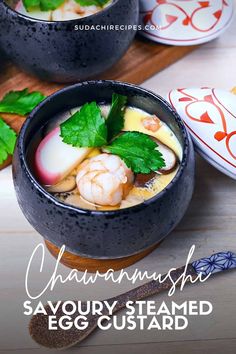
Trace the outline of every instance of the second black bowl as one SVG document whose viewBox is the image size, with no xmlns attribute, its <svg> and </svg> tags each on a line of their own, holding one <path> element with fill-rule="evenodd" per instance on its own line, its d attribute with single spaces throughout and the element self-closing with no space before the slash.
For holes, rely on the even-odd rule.
<svg viewBox="0 0 236 354">
<path fill-rule="evenodd" d="M 135 27 L 128 29 L 127 26 L 134 26 L 138 24 L 139 11 L 139 0 L 113 0 L 112 4 L 103 10 L 94 15 L 83 18 L 78 20 L 49 22 L 41 20 L 33 19 L 18 13 L 12 9 L 17 2 L 16 0 L 0 0 L 0 46 L 12 61 L 25 70 L 45 80 L 59 82 L 76 82 L 100 74 L 115 64 L 121 58 L 128 48 L 132 41 L 135 35 Z M 117 25 L 117 29 L 99 30 L 97 26 L 109 26 L 111 25 Z"/>
</svg>

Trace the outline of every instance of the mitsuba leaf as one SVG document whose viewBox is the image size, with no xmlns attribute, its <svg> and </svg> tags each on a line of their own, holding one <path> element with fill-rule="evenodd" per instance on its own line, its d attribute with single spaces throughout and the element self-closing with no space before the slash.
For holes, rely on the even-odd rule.
<svg viewBox="0 0 236 354">
<path fill-rule="evenodd" d="M 112 96 L 112 102 L 110 110 L 108 116 L 106 120 L 106 123 L 108 131 L 108 141 L 109 141 L 118 134 L 120 133 L 120 132 L 124 127 L 124 117 L 127 100 L 127 97 L 125 96 L 114 93 Z"/>
<path fill-rule="evenodd" d="M 23 0 L 23 4 L 27 11 L 31 11 L 29 10 L 32 9 L 36 7 L 39 7 L 40 3 L 40 0 Z"/>
<path fill-rule="evenodd" d="M 8 155 L 12 155 L 13 154 L 16 141 L 16 135 L 15 131 L 10 128 L 6 122 L 0 117 L 0 164 L 1 164 L 7 159 Z"/>
<path fill-rule="evenodd" d="M 66 121 L 60 125 L 61 132 L 61 136 L 64 142 L 71 145 L 75 147 L 101 147 L 107 143 L 107 129 L 104 117 L 102 117 L 101 110 L 99 106 L 94 102 L 90 102 L 92 103 L 87 103 L 77 112 Z"/>
<path fill-rule="evenodd" d="M 134 173 L 140 173 L 147 174 L 153 171 L 157 171 L 165 166 L 165 162 L 162 155 L 158 150 L 158 146 L 148 135 L 138 132 L 126 132 L 114 139 L 110 145 L 105 147 L 104 150 L 119 156 Z"/>
<path fill-rule="evenodd" d="M 62 5 L 65 1 L 66 0 L 40 0 L 40 9 L 43 11 L 55 10 Z"/>
<path fill-rule="evenodd" d="M 0 112 L 3 113 L 9 113 L 23 115 L 23 116 L 31 112 L 45 97 L 45 96 L 40 93 L 35 91 L 36 92 L 29 93 L 28 89 L 25 89 L 21 91 L 12 91 L 5 95 L 1 102 L 0 103 Z"/>
<path fill-rule="evenodd" d="M 107 4 L 110 0 L 74 0 L 82 6 L 89 6 L 93 5 L 102 7 Z"/>
<path fill-rule="evenodd" d="M 55 10 L 62 5 L 65 1 L 66 0 L 23 0 L 24 8 L 25 6 L 26 10 L 30 12 L 32 10 L 36 8 L 40 8 L 42 11 L 46 11 Z M 91 6 L 93 5 L 102 7 L 107 4 L 110 0 L 75 0 L 76 2 L 82 6 Z"/>
</svg>

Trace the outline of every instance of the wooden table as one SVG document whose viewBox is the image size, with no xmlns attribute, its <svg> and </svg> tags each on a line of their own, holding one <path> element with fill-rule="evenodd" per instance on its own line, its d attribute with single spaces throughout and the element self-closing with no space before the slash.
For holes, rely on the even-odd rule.
<svg viewBox="0 0 236 354">
<path fill-rule="evenodd" d="M 144 352 L 166 354 L 193 354 L 197 353 L 236 354 L 236 271 L 225 275 L 220 275 L 215 279 L 211 279 L 205 284 L 186 287 L 183 293 L 178 291 L 173 300 L 179 302 L 186 300 L 210 300 L 215 308 L 211 317 L 191 317 L 188 329 L 180 332 L 134 331 L 98 331 L 78 348 L 72 349 L 68 352 L 84 354 L 127 354 L 140 354 Z M 201 159 L 197 158 L 196 188 L 192 202 L 186 215 L 178 227 L 163 243 L 157 250 L 128 270 L 131 272 L 135 269 L 161 272 L 165 272 L 171 267 L 183 265 L 191 245 L 196 244 L 195 258 L 203 257 L 218 251 L 229 250 L 236 252 L 236 182 L 218 172 Z M 23 315 L 22 303 L 27 299 L 24 287 L 24 280 L 27 263 L 34 247 L 43 240 L 25 220 L 17 204 L 11 180 L 11 169 L 9 168 L 0 172 L 0 243 L 1 250 L 0 269 L 0 353 L 32 353 L 36 354 L 48 351 L 40 348 L 29 338 L 27 327 L 29 318 Z M 232 26 L 219 40 L 211 42 L 161 73 L 148 80 L 142 85 L 164 96 L 172 87 L 209 86 L 230 89 L 236 85 L 236 20 Z M 54 292 L 45 294 L 42 300 L 77 299 L 104 299 L 130 289 L 132 285 L 124 282 L 120 286 L 100 280 L 94 285 L 84 286 L 76 284 L 57 286 Z M 48 275 L 55 265 L 54 259 L 47 253 L 46 262 L 48 273 L 38 274 L 39 263 L 34 265 L 31 283 L 35 290 L 39 290 L 46 281 Z M 153 299 L 159 302 L 169 299 L 164 294 Z M 60 274 L 68 275 L 68 269 L 61 265 Z"/>
</svg>

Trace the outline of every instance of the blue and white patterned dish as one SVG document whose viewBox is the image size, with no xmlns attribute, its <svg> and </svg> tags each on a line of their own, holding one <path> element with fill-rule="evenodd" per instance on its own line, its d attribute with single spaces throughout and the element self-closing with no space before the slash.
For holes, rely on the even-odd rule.
<svg viewBox="0 0 236 354">
<path fill-rule="evenodd" d="M 219 272 L 236 268 L 236 254 L 230 251 L 226 251 L 228 252 L 222 252 L 214 254 L 211 256 L 207 258 L 203 258 L 192 263 L 192 265 L 195 270 L 198 274 L 202 273 L 203 275 L 207 276 L 210 274 L 218 273 Z"/>
</svg>

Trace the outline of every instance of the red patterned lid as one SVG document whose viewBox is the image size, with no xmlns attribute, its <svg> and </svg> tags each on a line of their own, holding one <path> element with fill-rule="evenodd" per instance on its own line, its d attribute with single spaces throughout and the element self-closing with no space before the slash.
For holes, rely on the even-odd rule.
<svg viewBox="0 0 236 354">
<path fill-rule="evenodd" d="M 184 122 L 193 139 L 196 149 L 205 159 L 219 170 L 232 178 L 236 179 L 236 95 L 232 92 L 223 90 L 203 87 L 205 88 L 176 89 L 170 92 L 168 96 L 169 102 L 178 113 Z"/>
</svg>

